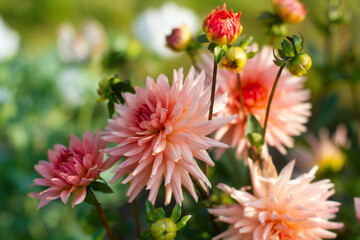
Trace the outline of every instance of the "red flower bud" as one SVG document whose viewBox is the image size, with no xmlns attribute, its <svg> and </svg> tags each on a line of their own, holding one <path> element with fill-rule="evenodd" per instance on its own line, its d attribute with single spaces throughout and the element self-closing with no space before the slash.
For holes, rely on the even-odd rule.
<svg viewBox="0 0 360 240">
<path fill-rule="evenodd" d="M 217 44 L 223 44 L 230 45 L 234 43 L 241 33 L 243 29 L 242 25 L 240 23 L 240 18 L 241 12 L 237 13 L 233 13 L 232 9 L 227 13 L 226 6 L 226 2 L 220 11 L 218 7 L 205 17 L 203 24 L 203 28 L 209 41 L 213 42 Z"/>
<path fill-rule="evenodd" d="M 188 46 L 191 40 L 192 35 L 190 29 L 186 26 L 188 25 L 183 25 L 179 28 L 174 28 L 171 33 L 171 34 L 166 36 L 166 40 L 167 44 L 168 47 L 175 51 L 181 51 L 185 50 Z"/>
<path fill-rule="evenodd" d="M 301 3 L 297 0 L 273 0 L 273 4 L 275 9 L 276 14 L 284 21 L 290 23 L 295 24 L 299 23 L 304 20 L 305 17 L 307 12 L 304 7 L 302 3 Z"/>
</svg>

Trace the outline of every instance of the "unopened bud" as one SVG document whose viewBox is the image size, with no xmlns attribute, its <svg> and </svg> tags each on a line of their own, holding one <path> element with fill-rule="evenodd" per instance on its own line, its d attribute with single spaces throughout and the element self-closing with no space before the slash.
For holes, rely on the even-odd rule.
<svg viewBox="0 0 360 240">
<path fill-rule="evenodd" d="M 168 47 L 175 51 L 181 51 L 185 50 L 188 46 L 191 40 L 192 35 L 190 29 L 186 26 L 188 25 L 183 25 L 179 28 L 174 28 L 171 33 L 171 34 L 166 36 L 166 40 L 167 44 Z"/>
<path fill-rule="evenodd" d="M 208 40 L 217 44 L 221 44 L 232 45 L 240 35 L 244 27 L 240 23 L 240 18 L 241 12 L 236 14 L 231 10 L 227 13 L 226 6 L 225 2 L 221 10 L 219 10 L 219 7 L 206 16 L 203 22 L 203 29 L 205 32 Z"/>
<path fill-rule="evenodd" d="M 152 235 L 155 240 L 171 240 L 175 239 L 177 230 L 176 224 L 169 218 L 163 218 L 165 219 L 160 219 L 151 225 L 151 231 Z"/>
<path fill-rule="evenodd" d="M 233 47 L 229 48 L 221 62 L 221 67 L 225 67 L 230 71 L 234 71 L 238 72 L 238 73 L 242 71 L 247 61 L 247 55 L 244 50 L 240 47 Z"/>
<path fill-rule="evenodd" d="M 100 82 L 99 82 L 97 91 L 100 97 L 97 100 L 98 103 L 101 103 L 108 99 L 111 94 L 111 86 L 116 83 L 120 82 L 120 80 L 118 77 L 114 76 L 110 77 L 103 78 Z"/>
<path fill-rule="evenodd" d="M 302 75 L 306 74 L 311 67 L 312 63 L 312 61 L 309 55 L 305 53 L 300 53 L 300 54 L 292 58 L 288 65 L 287 66 L 288 69 L 291 74 L 297 77 L 299 77 Z"/>
<path fill-rule="evenodd" d="M 273 0 L 273 5 L 275 9 L 276 15 L 284 21 L 292 24 L 296 24 L 299 23 L 304 20 L 307 12 L 304 7 L 302 3 L 297 0 Z"/>
</svg>

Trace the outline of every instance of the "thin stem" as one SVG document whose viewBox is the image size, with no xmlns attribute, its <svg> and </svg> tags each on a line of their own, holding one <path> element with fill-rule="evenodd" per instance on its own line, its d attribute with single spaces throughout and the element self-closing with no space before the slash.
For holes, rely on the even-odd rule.
<svg viewBox="0 0 360 240">
<path fill-rule="evenodd" d="M 213 110 L 215 98 L 216 81 L 217 73 L 217 63 L 215 58 L 214 56 L 214 61 L 213 74 L 211 90 L 211 95 L 209 111 L 208 120 L 212 120 L 213 114 Z M 204 173 L 207 178 L 208 175 L 208 166 L 209 165 L 205 164 L 204 169 Z"/>
<path fill-rule="evenodd" d="M 91 189 L 92 188 L 88 188 L 88 191 L 91 196 L 92 196 L 95 201 L 96 202 L 95 207 L 98 212 L 103 223 L 105 227 L 109 237 L 112 240 L 116 240 L 116 238 L 113 233 L 109 224 L 106 216 L 101 206 L 101 205 L 97 199 L 95 195 Z"/>
<path fill-rule="evenodd" d="M 268 102 L 266 112 L 264 124 L 262 135 L 262 136 L 265 141 L 265 136 L 267 128 L 268 119 L 271 105 L 274 94 L 279 80 L 282 72 L 286 64 L 283 64 L 280 68 L 278 72 L 272 88 Z M 261 158 L 262 148 L 259 153 L 258 159 L 260 162 Z"/>
<path fill-rule="evenodd" d="M 241 109 L 243 110 L 241 110 L 244 117 L 244 119 L 246 115 L 245 110 L 245 106 L 242 94 L 242 90 L 241 81 L 240 73 L 237 73 L 237 81 L 239 93 L 239 100 L 241 105 Z"/>
<path fill-rule="evenodd" d="M 142 237 L 141 236 L 141 227 L 139 217 L 137 205 L 136 198 L 132 201 L 131 205 L 132 204 L 133 215 L 135 220 L 136 230 L 138 238 Z"/>
<path fill-rule="evenodd" d="M 270 38 L 270 40 L 269 45 L 272 46 L 274 45 L 276 39 L 276 35 L 272 34 Z"/>
</svg>

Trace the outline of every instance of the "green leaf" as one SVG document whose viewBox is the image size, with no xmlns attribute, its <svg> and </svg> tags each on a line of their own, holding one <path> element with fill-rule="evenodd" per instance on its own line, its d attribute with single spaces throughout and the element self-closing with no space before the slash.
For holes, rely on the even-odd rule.
<svg viewBox="0 0 360 240">
<path fill-rule="evenodd" d="M 214 49 L 214 55 L 216 63 L 218 64 L 221 60 L 225 54 L 227 50 L 227 46 L 225 45 L 217 45 Z"/>
<path fill-rule="evenodd" d="M 89 185 L 86 190 L 87 190 L 87 192 L 86 196 L 84 200 L 89 204 L 95 206 L 99 204 L 95 198 L 94 198 L 92 194 L 88 194 L 89 192 L 88 187 L 89 189 Z"/>
<path fill-rule="evenodd" d="M 199 35 L 197 40 L 198 40 L 199 43 L 205 43 L 210 42 L 207 38 L 206 34 L 201 34 L 203 35 Z"/>
<path fill-rule="evenodd" d="M 250 143 L 256 148 L 259 153 L 261 149 L 264 144 L 264 140 L 262 136 L 263 129 L 262 128 L 262 127 L 258 121 L 255 117 L 255 116 L 250 113 L 247 119 L 246 128 L 245 134 Z"/>
<path fill-rule="evenodd" d="M 171 215 L 170 218 L 173 222 L 177 222 L 180 219 L 181 215 L 181 208 L 179 204 L 176 204 L 175 207 L 174 207 Z"/>
<path fill-rule="evenodd" d="M 109 99 L 107 106 L 110 118 L 112 118 L 112 116 L 115 112 L 115 108 L 113 100 Z"/>
<path fill-rule="evenodd" d="M 291 57 L 295 56 L 294 51 L 294 49 L 292 45 L 289 41 L 285 40 L 283 41 L 282 41 L 281 45 L 282 47 L 282 51 L 286 57 Z M 281 55 L 279 55 L 283 58 L 286 58 L 281 56 Z M 279 53 L 280 54 L 280 50 Z"/>
<path fill-rule="evenodd" d="M 287 57 L 285 53 L 284 53 L 282 49 L 278 49 L 278 52 L 280 56 L 282 59 L 286 59 Z"/>
<path fill-rule="evenodd" d="M 191 216 L 192 215 L 186 215 L 188 216 L 184 216 L 178 223 L 176 223 L 177 230 L 179 230 L 184 227 L 185 227 L 188 221 L 190 220 Z"/>
<path fill-rule="evenodd" d="M 146 230 L 146 232 L 145 230 L 139 239 L 140 240 L 151 240 L 153 237 L 150 230 Z"/>
<path fill-rule="evenodd" d="M 247 58 L 250 59 L 254 57 L 255 57 L 258 52 L 248 52 L 247 54 Z"/>
<path fill-rule="evenodd" d="M 155 210 L 158 215 L 159 219 L 163 219 L 166 218 L 166 214 L 163 208 L 158 208 Z"/>
<path fill-rule="evenodd" d="M 216 46 L 218 46 L 218 44 L 211 42 L 208 47 L 208 50 L 212 52 L 213 52 Z"/>
<path fill-rule="evenodd" d="M 301 37 L 301 38 L 295 35 L 293 35 L 293 39 L 296 51 L 297 54 L 301 53 L 301 52 L 303 48 L 304 39 L 303 38 L 301 34 L 300 33 Z"/>
<path fill-rule="evenodd" d="M 93 190 L 98 191 L 105 193 L 113 193 L 113 191 L 106 183 L 102 182 L 93 182 L 88 185 L 93 189 Z"/>
<path fill-rule="evenodd" d="M 150 224 L 151 224 L 155 222 L 159 219 L 160 219 L 158 214 L 155 210 L 154 207 L 150 201 L 147 201 L 145 206 L 146 214 L 146 221 Z"/>
<path fill-rule="evenodd" d="M 122 93 L 128 92 L 133 93 L 135 93 L 135 91 L 131 84 L 130 80 L 124 80 L 126 81 L 121 81 L 112 85 L 111 88 L 113 91 L 116 97 L 120 102 L 122 104 L 124 104 L 125 101 L 122 95 Z"/>
</svg>

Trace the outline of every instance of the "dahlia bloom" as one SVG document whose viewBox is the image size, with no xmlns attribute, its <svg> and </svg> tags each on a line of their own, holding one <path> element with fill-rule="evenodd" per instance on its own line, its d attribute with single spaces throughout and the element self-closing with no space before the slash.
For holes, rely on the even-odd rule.
<svg viewBox="0 0 360 240">
<path fill-rule="evenodd" d="M 38 208 L 43 207 L 52 200 L 59 198 L 66 204 L 71 193 L 74 193 L 74 199 L 72 203 L 72 206 L 79 204 L 86 198 L 86 186 L 95 181 L 100 177 L 100 173 L 108 169 L 113 166 L 117 159 L 113 157 L 109 157 L 106 161 L 103 161 L 104 155 L 103 150 L 106 146 L 106 142 L 101 139 L 102 133 L 98 131 L 92 136 L 89 130 L 85 132 L 81 142 L 75 135 L 71 135 L 69 148 L 58 144 L 54 146 L 54 150 L 49 150 L 48 155 L 50 162 L 42 160 L 35 166 L 36 171 L 44 178 L 36 178 L 33 185 L 48 186 L 47 189 L 39 193 L 30 192 L 29 196 L 34 198 L 41 199 Z"/>
<path fill-rule="evenodd" d="M 209 41 L 219 44 L 225 44 L 230 45 L 234 43 L 241 33 L 244 27 L 240 24 L 240 18 L 241 12 L 237 13 L 233 13 L 232 9 L 227 13 L 226 6 L 226 2 L 220 11 L 218 7 L 205 17 L 203 24 L 203 28 Z"/>
<path fill-rule="evenodd" d="M 219 216 L 219 220 L 230 224 L 229 229 L 214 238 L 214 240 L 218 239 L 233 240 L 237 239 L 250 240 L 268 240 L 272 239 L 277 240 L 283 239 L 310 240 L 331 239 L 336 237 L 336 234 L 327 230 L 341 228 L 344 224 L 328 221 L 334 218 L 340 203 L 327 200 L 330 196 L 334 194 L 333 184 L 328 179 L 315 182 L 311 182 L 315 177 L 316 167 L 304 174 L 294 179 L 290 179 L 295 162 L 293 161 L 283 168 L 279 175 L 269 159 L 265 171 L 260 171 L 258 164 L 253 164 L 249 158 L 249 163 L 251 175 L 253 194 L 251 194 L 244 189 L 237 190 L 221 183 L 218 187 L 222 190 L 230 194 L 237 203 L 208 210 L 213 215 Z"/>
<path fill-rule="evenodd" d="M 116 110 L 120 116 L 115 116 L 109 122 L 104 140 L 118 144 L 117 146 L 104 150 L 110 155 L 118 158 L 127 157 L 125 161 L 113 171 L 117 174 L 110 182 L 115 182 L 127 173 L 131 172 L 123 183 L 132 182 L 127 193 L 131 202 L 146 185 L 150 193 L 148 199 L 154 204 L 160 186 L 164 177 L 166 192 L 165 204 L 169 204 L 173 191 L 176 202 L 180 203 L 184 200 L 181 185 L 184 185 L 197 202 L 197 198 L 190 175 L 199 181 L 203 188 L 206 189 L 206 185 L 211 186 L 208 180 L 198 166 L 194 158 L 195 157 L 214 167 L 214 163 L 210 158 L 206 150 L 211 147 L 227 147 L 227 145 L 206 137 L 212 132 L 236 117 L 237 116 L 217 117 L 210 121 L 207 120 L 210 101 L 210 87 L 204 88 L 205 74 L 201 73 L 194 80 L 194 69 L 191 68 L 184 82 L 182 69 L 174 70 L 172 86 L 170 87 L 166 76 L 160 75 L 155 82 L 150 78 L 146 78 L 146 89 L 135 88 L 136 94 L 124 93 L 125 105 L 116 105 Z M 215 112 L 220 110 L 226 105 L 226 93 L 215 101 Z"/>
<path fill-rule="evenodd" d="M 292 154 L 297 158 L 302 160 L 297 162 L 298 167 L 307 170 L 311 168 L 312 166 L 317 165 L 319 166 L 319 171 L 323 171 L 327 169 L 331 169 L 332 171 L 337 172 L 341 170 L 346 160 L 346 156 L 341 148 L 345 148 L 345 149 L 350 147 L 350 142 L 347 138 L 347 129 L 345 125 L 339 125 L 331 138 L 328 129 L 321 129 L 319 132 L 319 138 L 316 138 L 313 134 L 309 134 L 305 137 L 310 147 L 311 148 L 300 145 L 295 148 Z"/>
<path fill-rule="evenodd" d="M 297 0 L 273 0 L 273 5 L 278 16 L 284 21 L 292 24 L 296 24 L 299 23 L 304 20 L 307 12 L 305 9 L 303 4 Z"/>
<path fill-rule="evenodd" d="M 279 68 L 273 62 L 273 57 L 272 48 L 268 47 L 264 47 L 254 58 L 248 60 L 243 70 L 240 74 L 241 78 L 242 94 L 245 106 L 245 110 L 241 108 L 236 73 L 228 71 L 224 69 L 218 71 L 217 79 L 219 86 L 217 93 L 221 95 L 227 92 L 229 100 L 225 109 L 217 114 L 219 116 L 230 116 L 238 113 L 237 119 L 222 127 L 216 132 L 215 139 L 230 145 L 236 149 L 237 156 L 245 155 L 244 159 L 247 159 L 247 147 L 250 146 L 245 136 L 245 131 L 246 117 L 250 112 L 255 116 L 263 127 L 264 123 L 267 104 L 274 81 Z M 268 145 L 276 147 L 282 154 L 286 154 L 286 147 L 292 148 L 294 144 L 293 136 L 297 136 L 306 130 L 305 124 L 311 114 L 310 109 L 312 104 L 305 102 L 309 100 L 310 92 L 303 89 L 304 78 L 293 77 L 286 69 L 284 69 L 275 92 L 270 111 L 266 135 L 265 140 Z M 211 83 L 213 61 L 209 55 L 203 56 L 204 62 L 203 67 L 207 75 L 207 84 Z M 220 157 L 223 151 L 217 151 L 217 157 Z"/>
<path fill-rule="evenodd" d="M 360 197 L 355 197 L 354 200 L 354 205 L 355 209 L 356 217 L 359 223 L 360 223 Z"/>
</svg>

